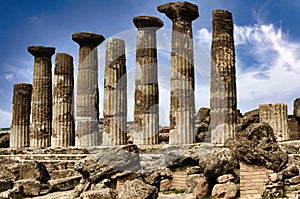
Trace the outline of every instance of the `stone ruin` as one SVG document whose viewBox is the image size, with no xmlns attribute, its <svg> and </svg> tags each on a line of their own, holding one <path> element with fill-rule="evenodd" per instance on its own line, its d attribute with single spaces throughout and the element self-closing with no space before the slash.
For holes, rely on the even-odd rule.
<svg viewBox="0 0 300 199">
<path fill-rule="evenodd" d="M 232 14 L 225 10 L 213 10 L 212 15 L 212 28 L 210 108 L 202 108 L 195 114 L 195 88 L 192 22 L 199 17 L 198 6 L 188 2 L 171 2 L 157 7 L 158 11 L 165 14 L 172 22 L 172 44 L 170 70 L 170 127 L 159 127 L 159 99 L 156 33 L 164 24 L 159 18 L 152 16 L 138 16 L 133 18 L 133 23 L 137 29 L 134 110 L 134 120 L 129 128 L 127 121 L 127 83 L 125 49 L 125 41 L 118 38 L 110 38 L 106 44 L 104 87 L 103 125 L 99 127 L 98 59 L 97 48 L 105 39 L 101 34 L 82 32 L 72 34 L 72 40 L 79 44 L 79 56 L 77 82 L 76 105 L 74 98 L 74 76 L 73 57 L 65 53 L 57 53 L 55 58 L 54 85 L 52 94 L 52 67 L 51 58 L 55 52 L 55 47 L 29 46 L 27 51 L 34 56 L 33 84 L 18 83 L 14 85 L 11 131 L 10 136 L 10 149 L 2 149 L 0 156 L 0 177 L 0 198 L 17 198 L 49 194 L 49 190 L 56 191 L 73 190 L 62 196 L 69 198 L 167 198 L 165 192 L 185 190 L 184 198 L 203 198 L 211 194 L 213 198 L 237 198 L 239 192 L 242 198 L 254 198 L 293 195 L 300 189 L 299 173 L 300 169 L 300 97 L 294 101 L 294 115 L 287 115 L 287 104 L 261 104 L 258 109 L 242 114 L 237 110 L 235 55 Z M 170 194 L 168 198 L 179 198 L 179 196 Z"/>
</svg>

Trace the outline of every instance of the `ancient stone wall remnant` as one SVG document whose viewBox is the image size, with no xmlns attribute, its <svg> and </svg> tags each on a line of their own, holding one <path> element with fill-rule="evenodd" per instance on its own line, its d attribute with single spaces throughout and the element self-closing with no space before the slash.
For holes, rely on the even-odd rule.
<svg viewBox="0 0 300 199">
<path fill-rule="evenodd" d="M 289 139 L 288 132 L 287 124 L 288 118 L 287 109 L 287 105 L 285 104 L 262 104 L 260 105 L 259 106 L 259 118 L 260 122 L 264 122 L 270 125 L 273 129 L 273 131 L 277 141 L 285 141 Z"/>
<path fill-rule="evenodd" d="M 33 86 L 32 95 L 31 117 L 30 134 L 30 147 L 34 148 L 49 147 L 50 143 L 52 127 L 52 64 L 51 57 L 55 52 L 55 48 L 51 47 L 37 46 L 28 46 L 28 52 L 34 56 Z"/>
<path fill-rule="evenodd" d="M 57 53 L 55 61 L 54 80 L 53 101 L 53 119 L 52 126 L 51 147 L 63 147 L 74 146 L 75 142 L 75 128 L 73 114 L 73 97 L 74 79 L 73 74 L 74 70 L 73 63 L 73 57 L 68 54 L 64 53 Z"/>
<path fill-rule="evenodd" d="M 103 114 L 104 118 L 103 129 L 103 140 L 102 145 L 125 145 L 127 142 L 127 136 L 126 138 L 127 130 L 127 79 L 126 70 L 125 47 L 125 42 L 121 39 L 113 38 L 108 40 L 106 44 L 106 64 L 104 76 L 104 95 Z"/>
<path fill-rule="evenodd" d="M 194 82 L 194 57 L 193 46 L 192 25 L 192 21 L 199 17 L 198 6 L 187 2 L 172 2 L 158 6 L 158 11 L 165 14 L 168 18 L 172 20 L 172 43 L 171 62 L 170 87 L 171 91 L 170 96 L 170 139 L 169 144 L 189 144 L 195 142 L 194 121 L 195 113 L 194 90 L 195 83 Z"/>
<path fill-rule="evenodd" d="M 98 79 L 98 61 L 97 46 L 104 41 L 104 36 L 94 33 L 80 32 L 72 34 L 72 40 L 79 44 L 79 58 L 78 63 L 77 84 L 76 107 L 76 125 L 75 146 L 93 146 L 100 145 L 102 139 L 101 135 L 99 131 L 98 123 L 99 117 L 99 102 Z"/>
<path fill-rule="evenodd" d="M 159 18 L 150 16 L 138 16 L 133 19 L 134 24 L 138 30 L 137 34 L 136 53 L 135 89 L 134 119 L 134 142 L 137 144 L 149 145 L 154 144 L 158 144 L 159 140 L 158 134 L 159 132 L 159 105 L 158 107 L 159 100 L 158 81 L 157 56 L 157 52 L 156 31 L 163 26 L 163 22 Z"/>
<path fill-rule="evenodd" d="M 12 120 L 11 124 L 10 141 L 10 147 L 13 148 L 18 148 L 29 147 L 30 145 L 29 138 L 30 122 L 31 104 L 32 88 L 32 84 L 18 83 L 14 85 L 13 97 L 12 106 Z"/>
<path fill-rule="evenodd" d="M 210 95 L 211 117 L 211 142 L 215 144 L 224 144 L 230 137 L 232 140 L 237 132 L 237 107 L 235 65 L 235 53 L 233 33 L 233 26 L 232 15 L 229 11 L 223 10 L 214 10 L 212 14 L 213 16 L 212 24 L 213 28 L 212 34 L 211 57 L 211 82 Z"/>
</svg>

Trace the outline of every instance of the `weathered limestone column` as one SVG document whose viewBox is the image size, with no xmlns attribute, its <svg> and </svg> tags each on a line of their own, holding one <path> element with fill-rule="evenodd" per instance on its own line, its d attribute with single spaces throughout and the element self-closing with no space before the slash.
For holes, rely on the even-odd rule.
<svg viewBox="0 0 300 199">
<path fill-rule="evenodd" d="M 135 94 L 134 117 L 134 143 L 139 144 L 146 145 L 159 144 L 159 105 L 158 77 L 157 60 L 157 52 L 156 31 L 163 26 L 163 22 L 159 18 L 150 16 L 138 16 L 133 19 L 134 24 L 138 29 L 137 35 L 136 52 L 136 60 L 135 83 Z"/>
<path fill-rule="evenodd" d="M 30 132 L 30 147 L 34 148 L 49 147 L 51 143 L 50 144 L 52 125 L 52 64 L 51 57 L 55 52 L 55 48 L 51 47 L 37 46 L 28 46 L 28 52 L 34 56 L 33 86 L 32 95 L 31 119 Z"/>
<path fill-rule="evenodd" d="M 103 114 L 104 118 L 103 127 L 103 138 L 102 145 L 123 145 L 127 144 L 127 106 L 127 79 L 126 70 L 125 47 L 125 42 L 121 39 L 113 38 L 109 39 L 106 45 L 106 64 L 104 76 L 104 97 Z"/>
<path fill-rule="evenodd" d="M 214 10 L 212 13 L 213 17 L 212 24 L 213 28 L 212 33 L 211 58 L 211 86 L 210 91 L 211 121 L 210 125 L 211 129 L 211 143 L 218 144 L 224 144 L 228 138 L 234 139 L 237 132 L 237 107 L 236 86 L 235 53 L 233 33 L 233 26 L 232 15 L 229 11 L 223 10 Z"/>
<path fill-rule="evenodd" d="M 172 2 L 158 6 L 158 11 L 166 14 L 167 17 L 171 19 L 173 23 L 172 30 L 172 43 L 170 84 L 171 93 L 170 102 L 170 137 L 169 144 L 186 144 L 193 143 L 195 139 L 194 124 L 195 113 L 194 92 L 194 55 L 193 50 L 192 27 L 192 21 L 199 17 L 198 8 L 196 5 L 186 2 Z"/>
<path fill-rule="evenodd" d="M 54 80 L 53 103 L 53 119 L 52 126 L 51 147 L 63 147 L 74 146 L 75 142 L 75 128 L 73 114 L 73 97 L 74 79 L 73 74 L 74 70 L 73 63 L 73 57 L 68 54 L 64 53 L 57 53 L 56 55 L 54 75 Z"/>
<path fill-rule="evenodd" d="M 29 138 L 30 122 L 31 104 L 32 88 L 32 84 L 18 83 L 14 85 L 14 91 L 12 105 L 12 118 L 10 136 L 10 147 L 13 148 L 18 148 L 29 147 L 30 145 Z"/>
<path fill-rule="evenodd" d="M 72 40 L 79 44 L 79 58 L 78 63 L 77 84 L 76 107 L 76 125 L 75 146 L 93 146 L 100 145 L 102 139 L 101 135 L 99 131 L 98 123 L 99 117 L 99 102 L 98 79 L 98 63 L 97 46 L 104 41 L 104 37 L 98 34 L 83 32 L 72 34 Z"/>
<path fill-rule="evenodd" d="M 295 98 L 294 104 L 294 108 L 293 113 L 294 115 L 298 120 L 300 123 L 300 97 L 296 99 Z"/>
<path fill-rule="evenodd" d="M 287 109 L 287 105 L 285 104 L 263 104 L 259 105 L 259 118 L 260 122 L 264 122 L 269 124 L 273 129 L 273 131 L 277 141 L 285 141 L 289 139 L 287 125 L 288 116 Z"/>
</svg>

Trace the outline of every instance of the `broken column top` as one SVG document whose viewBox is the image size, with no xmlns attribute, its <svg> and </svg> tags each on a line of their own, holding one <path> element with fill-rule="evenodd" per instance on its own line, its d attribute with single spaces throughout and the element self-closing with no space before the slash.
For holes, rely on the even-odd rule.
<svg viewBox="0 0 300 199">
<path fill-rule="evenodd" d="M 167 17 L 171 19 L 171 20 L 182 19 L 186 19 L 192 21 L 199 17 L 198 7 L 197 5 L 184 1 L 186 2 L 172 2 L 161 5 L 157 7 L 158 11 L 167 15 Z"/>
<path fill-rule="evenodd" d="M 28 52 L 34 56 L 35 57 L 51 57 L 55 52 L 55 48 L 53 47 L 37 46 L 28 46 Z"/>
<path fill-rule="evenodd" d="M 300 97 L 296 99 L 295 98 L 294 104 L 294 108 L 293 113 L 295 117 L 300 118 Z"/>
<path fill-rule="evenodd" d="M 72 40 L 79 44 L 81 46 L 88 46 L 93 48 L 96 47 L 104 41 L 105 39 L 102 35 L 94 33 L 84 32 L 77 32 L 79 33 L 74 33 L 72 36 Z"/>
<path fill-rule="evenodd" d="M 212 13 L 213 28 L 218 34 L 221 34 L 226 32 L 232 34 L 233 32 L 233 26 L 232 13 L 226 10 L 213 10 Z"/>
<path fill-rule="evenodd" d="M 57 75 L 72 75 L 69 73 L 72 73 L 73 69 L 73 57 L 70 55 L 66 53 L 58 53 L 56 54 L 55 63 L 55 72 L 53 72 Z"/>
<path fill-rule="evenodd" d="M 26 88 L 24 89 L 29 89 L 27 88 L 32 89 L 32 85 L 27 83 L 15 83 L 14 86 L 14 90 L 20 90 Z"/>
<path fill-rule="evenodd" d="M 133 22 L 135 26 L 139 29 L 140 28 L 154 28 L 156 30 L 162 27 L 164 24 L 159 18 L 152 16 L 137 16 L 133 18 Z"/>
</svg>

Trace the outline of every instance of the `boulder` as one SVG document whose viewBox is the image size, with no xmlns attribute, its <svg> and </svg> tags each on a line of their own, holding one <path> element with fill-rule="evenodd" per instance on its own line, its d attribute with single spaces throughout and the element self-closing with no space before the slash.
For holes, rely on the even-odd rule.
<svg viewBox="0 0 300 199">
<path fill-rule="evenodd" d="M 41 190 L 42 186 L 41 182 L 34 179 L 26 179 L 22 180 L 16 181 L 16 185 L 17 184 L 23 187 L 23 192 L 24 196 L 36 196 L 40 195 Z"/>
<path fill-rule="evenodd" d="M 155 187 L 144 183 L 143 181 L 135 179 L 136 180 L 130 181 L 126 181 L 121 190 L 118 196 L 118 199 L 131 199 L 135 198 L 144 199 L 157 199 L 158 197 L 158 189 Z"/>
<path fill-rule="evenodd" d="M 203 122 L 209 124 L 210 122 L 210 110 L 209 108 L 201 107 L 198 111 L 195 117 L 195 123 L 199 123 Z"/>
<path fill-rule="evenodd" d="M 21 199 L 25 198 L 23 196 L 23 186 L 19 185 L 14 186 L 13 188 L 6 191 L 0 193 L 0 199 Z"/>
<path fill-rule="evenodd" d="M 51 190 L 56 191 L 64 191 L 73 189 L 79 184 L 81 177 L 82 176 L 75 176 L 71 177 L 64 178 L 53 180 L 49 180 L 49 182 L 48 183 L 51 189 Z"/>
<path fill-rule="evenodd" d="M 277 175 L 277 179 L 278 181 L 282 181 L 286 179 L 293 178 L 291 177 L 299 176 L 299 170 L 297 166 L 295 165 L 291 165 L 289 166 L 283 170 L 278 173 Z"/>
<path fill-rule="evenodd" d="M 283 169 L 287 163 L 288 157 L 286 153 L 282 151 L 277 143 L 272 129 L 270 125 L 263 123 L 254 124 L 250 125 L 236 141 L 231 140 L 226 142 L 225 146 L 231 149 L 235 154 L 238 160 L 245 162 L 249 164 L 253 164 L 259 166 L 265 166 L 269 169 L 276 171 L 279 171 Z"/>
<path fill-rule="evenodd" d="M 98 188 L 100 189 L 97 189 L 85 192 L 80 195 L 80 199 L 116 199 L 117 197 L 117 191 L 113 189 L 109 188 L 102 188 L 104 189 Z"/>
<path fill-rule="evenodd" d="M 137 146 L 135 145 L 128 145 L 124 146 L 99 147 L 94 150 L 94 152 L 92 148 L 90 151 L 93 155 L 81 160 L 74 165 L 74 169 L 80 173 L 81 173 L 82 177 L 89 180 L 92 183 L 96 184 L 104 179 L 109 178 L 117 173 L 124 171 L 137 172 L 140 168 L 140 159 Z"/>
<path fill-rule="evenodd" d="M 208 194 L 209 190 L 209 186 L 208 182 L 203 174 L 193 174 L 195 175 L 190 175 L 188 176 L 186 184 L 187 186 L 185 190 L 186 190 L 186 193 L 191 193 L 197 198 L 202 198 L 206 196 Z"/>
<path fill-rule="evenodd" d="M 204 163 L 205 164 L 204 175 L 210 180 L 216 180 L 219 176 L 230 173 L 234 173 L 234 171 L 237 167 L 238 165 L 238 161 L 235 156 L 234 152 L 228 148 L 218 148 L 213 150 Z M 202 160 L 199 165 L 203 164 L 203 160 Z"/>
<path fill-rule="evenodd" d="M 64 169 L 62 170 L 54 170 L 51 174 L 51 180 L 54 180 L 58 179 L 71 177 L 80 175 L 81 174 L 73 169 Z"/>
<path fill-rule="evenodd" d="M 50 176 L 44 164 L 36 162 L 37 161 L 30 161 L 32 162 L 28 162 L 21 165 L 19 169 L 19 180 L 30 179 L 34 179 L 43 183 L 47 183 L 47 182 L 50 178 Z"/>
<path fill-rule="evenodd" d="M 234 176 L 231 174 L 226 174 L 221 176 L 220 176 L 217 178 L 217 182 L 221 184 L 229 182 L 234 180 Z"/>
<path fill-rule="evenodd" d="M 212 194 L 212 198 L 217 199 L 221 198 L 224 199 L 234 199 L 236 197 L 237 193 L 237 188 L 235 184 L 231 182 L 228 182 L 224 184 L 217 184 L 213 187 Z"/>
<path fill-rule="evenodd" d="M 5 166 L 1 164 L 0 167 L 0 192 L 7 191 L 5 190 L 12 189 L 13 187 L 13 183 L 15 179 L 15 175 L 10 172 Z"/>
<path fill-rule="evenodd" d="M 0 133 L 0 148 L 9 148 L 10 136 L 10 134 L 8 133 Z"/>
</svg>

